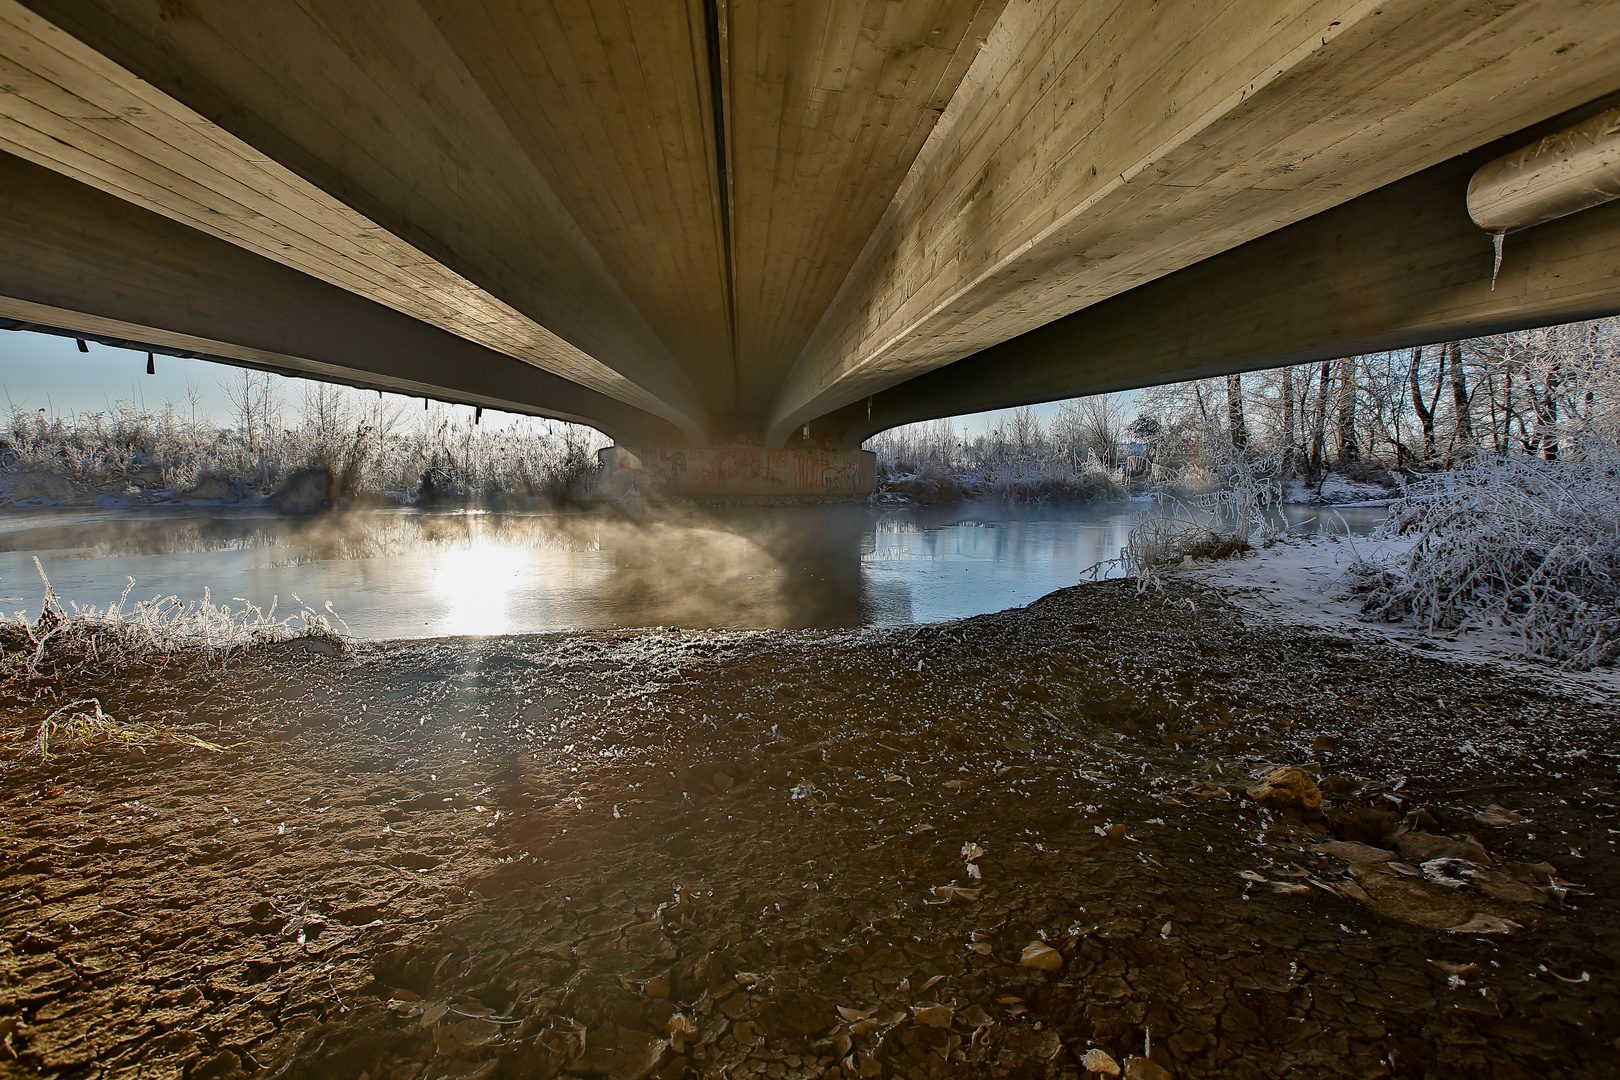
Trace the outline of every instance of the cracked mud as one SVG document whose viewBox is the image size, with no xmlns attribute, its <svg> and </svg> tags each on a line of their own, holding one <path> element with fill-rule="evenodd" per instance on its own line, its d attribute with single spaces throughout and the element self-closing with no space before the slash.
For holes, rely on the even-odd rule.
<svg viewBox="0 0 1620 1080">
<path fill-rule="evenodd" d="M 217 668 L 189 665 L 75 675 L 48 699 L 7 694 L 6 709 L 36 719 L 56 701 L 93 695 L 112 714 L 170 726 L 228 746 L 221 754 L 164 744 L 0 765 L 0 1076 L 557 1077 L 1201 1076 L 1611 1076 L 1618 1038 L 1614 708 L 1517 677 L 1284 626 L 1249 627 L 1213 593 L 1182 585 L 1144 603 L 1121 581 L 1065 589 L 1023 609 L 922 628 L 816 632 L 649 631 L 366 645 L 348 659 L 287 645 Z"/>
</svg>

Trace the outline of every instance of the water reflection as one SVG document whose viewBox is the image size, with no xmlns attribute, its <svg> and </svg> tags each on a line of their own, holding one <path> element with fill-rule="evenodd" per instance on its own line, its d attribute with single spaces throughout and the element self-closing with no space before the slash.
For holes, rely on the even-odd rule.
<svg viewBox="0 0 1620 1080">
<path fill-rule="evenodd" d="M 456 511 L 370 510 L 302 519 L 253 512 L 146 514 L 39 512 L 0 518 L 0 606 L 37 612 L 40 590 L 31 557 L 38 555 L 58 592 L 81 603 L 107 604 L 135 577 L 137 598 L 170 593 L 194 600 L 209 586 L 214 595 L 265 604 L 297 595 L 317 606 L 329 599 L 354 633 L 371 638 L 510 633 L 626 626 L 741 627 L 832 627 L 938 621 L 1019 605 L 1082 579 L 1090 568 L 1117 555 L 1140 504 L 1015 507 L 983 504 L 882 512 L 859 507 L 686 510 L 657 513 L 514 514 Z M 1343 523 L 1363 533 L 1383 518 L 1383 510 L 1344 511 Z M 1340 519 L 1316 520 L 1316 509 L 1301 507 L 1289 515 L 1313 528 L 1343 529 Z"/>
</svg>

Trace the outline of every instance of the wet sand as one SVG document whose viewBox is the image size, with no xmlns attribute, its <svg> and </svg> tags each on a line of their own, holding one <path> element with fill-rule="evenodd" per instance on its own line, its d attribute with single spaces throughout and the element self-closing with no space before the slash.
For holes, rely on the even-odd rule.
<svg viewBox="0 0 1620 1080">
<path fill-rule="evenodd" d="M 362 646 L 351 658 L 286 645 L 216 668 L 188 665 L 75 676 L 46 696 L 13 680 L 0 706 L 29 717 L 74 696 L 228 745 L 222 754 L 167 745 L 0 764 L 0 1076 L 367 1077 L 1079 1077 L 1101 1050 L 1135 1076 L 1611 1077 L 1620 1046 L 1614 708 L 1493 669 L 1243 616 L 1213 592 L 1183 581 L 1144 604 L 1125 581 L 1054 593 L 1026 608 L 936 626 L 834 631 L 597 633 Z M 1301 766 L 1325 795 L 1322 815 L 1263 808 L 1246 790 L 1278 766 Z"/>
</svg>

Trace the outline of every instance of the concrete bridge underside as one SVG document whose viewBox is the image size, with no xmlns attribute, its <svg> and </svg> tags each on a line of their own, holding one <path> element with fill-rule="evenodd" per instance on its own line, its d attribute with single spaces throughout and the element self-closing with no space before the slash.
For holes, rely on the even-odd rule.
<svg viewBox="0 0 1620 1080">
<path fill-rule="evenodd" d="M 1513 234 L 1493 290 L 1491 239 L 1469 219 L 1464 193 L 1480 164 L 1620 103 L 1620 5 L 1563 0 L 1321 0 L 447 0 L 0 0 L 0 321 L 0 326 L 36 325 L 363 385 L 593 423 L 629 449 L 703 450 L 680 459 L 715 461 L 751 446 L 766 476 L 784 450 L 806 485 L 857 483 L 840 453 L 894 423 L 1427 342 L 1620 311 L 1620 201 Z"/>
</svg>

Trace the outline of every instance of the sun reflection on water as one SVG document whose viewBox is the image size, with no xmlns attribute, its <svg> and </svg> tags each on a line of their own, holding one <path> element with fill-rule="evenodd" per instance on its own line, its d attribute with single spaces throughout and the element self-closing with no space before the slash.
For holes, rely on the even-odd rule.
<svg viewBox="0 0 1620 1080">
<path fill-rule="evenodd" d="M 524 550 L 485 540 L 475 540 L 463 545 L 452 546 L 443 551 L 435 576 L 436 590 L 448 606 L 437 630 L 444 635 L 495 635 L 509 633 L 511 625 L 509 603 L 513 592 L 529 571 L 536 552 L 532 549 Z"/>
</svg>

